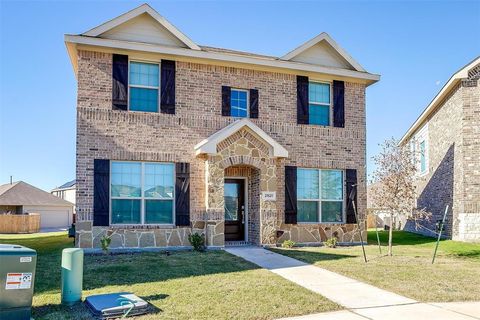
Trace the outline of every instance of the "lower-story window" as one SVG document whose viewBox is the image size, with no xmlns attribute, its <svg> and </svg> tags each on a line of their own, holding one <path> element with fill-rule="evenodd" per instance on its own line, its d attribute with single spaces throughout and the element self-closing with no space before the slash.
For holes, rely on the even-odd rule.
<svg viewBox="0 0 480 320">
<path fill-rule="evenodd" d="M 111 224 L 174 224 L 174 165 L 170 163 L 136 162 L 128 162 L 112 161 L 111 166 L 111 175 L 110 179 L 111 183 L 110 193 L 111 205 Z"/>
<path fill-rule="evenodd" d="M 299 169 L 297 171 L 297 218 L 298 222 L 309 223 L 336 223 L 343 222 L 344 212 L 344 175 L 342 170 Z"/>
</svg>

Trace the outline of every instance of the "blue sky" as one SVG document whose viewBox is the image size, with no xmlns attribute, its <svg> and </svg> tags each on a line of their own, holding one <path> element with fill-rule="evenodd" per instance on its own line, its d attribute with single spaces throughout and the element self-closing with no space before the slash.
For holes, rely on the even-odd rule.
<svg viewBox="0 0 480 320">
<path fill-rule="evenodd" d="M 381 74 L 381 81 L 367 89 L 367 142 L 368 172 L 374 168 L 370 158 L 378 151 L 378 144 L 388 137 L 401 137 L 411 124 L 453 73 L 480 54 L 480 1 L 324 1 L 296 2 L 210 1 L 206 2 L 168 1 L 150 1 L 150 5 L 198 44 L 214 46 L 280 56 L 321 32 L 326 31 L 369 72 Z M 63 40 L 64 33 L 78 34 L 96 26 L 141 4 L 136 1 L 33 1 L 0 1 L 0 183 L 8 182 L 10 176 L 48 190 L 75 177 L 75 130 L 76 82 Z"/>
</svg>

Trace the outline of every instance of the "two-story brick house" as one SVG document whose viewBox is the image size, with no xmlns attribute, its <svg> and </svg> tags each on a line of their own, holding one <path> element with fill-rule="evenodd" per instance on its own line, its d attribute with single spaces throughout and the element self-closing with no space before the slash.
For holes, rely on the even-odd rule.
<svg viewBox="0 0 480 320">
<path fill-rule="evenodd" d="M 211 247 L 243 243 L 270 245 L 289 239 L 301 243 L 319 243 L 330 237 L 337 237 L 340 242 L 352 243 L 360 240 L 353 202 L 358 209 L 359 225 L 363 231 L 366 206 L 365 161 L 366 141 L 365 88 L 379 80 L 378 75 L 368 73 L 331 38 L 323 33 L 282 57 L 267 56 L 197 45 L 146 4 L 137 8 L 80 35 L 65 35 L 65 42 L 78 82 L 76 179 L 77 183 L 77 207 L 76 244 L 81 247 L 98 247 L 102 236 L 111 235 L 111 247 L 168 247 L 189 246 L 187 236 L 194 231 L 206 235 L 206 244 Z"/>
<path fill-rule="evenodd" d="M 453 75 L 403 136 L 400 142 L 404 146 L 412 148 L 417 156 L 418 174 L 416 178 L 417 190 L 417 206 L 421 209 L 425 209 L 432 214 L 431 218 L 416 222 L 410 221 L 405 225 L 407 230 L 433 236 L 440 226 L 447 204 L 449 208 L 446 217 L 445 230 L 444 235 L 450 239 L 480 242 L 480 60 L 479 56 Z"/>
</svg>

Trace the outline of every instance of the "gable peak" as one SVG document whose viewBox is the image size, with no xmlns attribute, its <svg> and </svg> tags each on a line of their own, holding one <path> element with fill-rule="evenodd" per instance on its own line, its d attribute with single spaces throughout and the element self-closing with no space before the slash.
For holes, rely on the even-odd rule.
<svg viewBox="0 0 480 320">
<path fill-rule="evenodd" d="M 367 71 L 356 61 L 342 48 L 338 44 L 328 33 L 323 32 L 281 57 L 282 60 L 305 62 L 304 60 L 308 54 L 308 51 L 313 51 L 317 47 L 322 49 L 321 52 L 311 52 L 314 54 L 321 54 L 328 55 L 331 60 L 337 60 L 339 64 L 345 64 L 351 67 L 354 71 L 365 72 Z M 315 58 L 309 57 L 308 60 L 314 60 Z M 336 67 L 335 62 L 332 66 Z M 315 61 L 307 61 L 311 63 Z"/>
<path fill-rule="evenodd" d="M 145 3 L 123 14 L 104 23 L 81 34 L 82 36 L 99 37 L 106 34 L 110 34 L 114 32 L 116 28 L 120 28 L 128 23 L 140 18 L 142 16 L 147 16 L 153 20 L 167 35 L 169 37 L 189 48 L 195 50 L 201 50 L 199 46 L 196 44 L 178 29 L 162 16 L 148 4 Z M 135 39 L 119 39 L 122 40 L 128 40 L 135 41 Z"/>
</svg>

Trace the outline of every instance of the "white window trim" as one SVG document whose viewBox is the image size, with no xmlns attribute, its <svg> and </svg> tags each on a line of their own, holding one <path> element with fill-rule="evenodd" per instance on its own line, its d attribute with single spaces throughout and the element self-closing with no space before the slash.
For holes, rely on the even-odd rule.
<svg viewBox="0 0 480 320">
<path fill-rule="evenodd" d="M 130 59 L 129 57 L 128 64 L 128 72 L 127 70 L 128 78 L 127 107 L 127 111 L 132 112 L 155 113 L 160 113 L 161 95 L 161 63 L 159 62 L 142 60 L 138 59 Z M 131 85 L 130 82 L 130 63 L 133 62 L 148 64 L 154 64 L 158 65 L 159 71 L 158 87 L 151 86 L 137 85 Z M 130 88 L 132 87 L 136 88 L 151 89 L 156 89 L 158 93 L 157 106 L 157 110 L 154 112 L 148 111 L 130 110 Z"/>
<path fill-rule="evenodd" d="M 175 204 L 176 197 L 175 190 L 175 176 L 176 178 L 175 164 L 170 162 L 135 161 L 121 160 L 110 160 L 109 179 L 109 225 L 118 226 L 145 226 L 143 225 L 152 226 L 157 226 L 172 227 L 176 225 Z M 117 163 L 122 162 L 141 163 L 141 197 L 114 197 L 111 195 L 112 191 L 111 185 L 112 169 L 112 164 L 116 162 Z M 173 164 L 173 198 L 160 198 L 144 197 L 144 169 L 145 165 L 150 163 L 155 164 Z M 140 208 L 140 223 L 112 223 L 112 200 L 122 200 L 120 199 L 131 200 L 140 200 L 141 205 Z M 145 200 L 172 200 L 172 224 L 145 223 Z"/>
<path fill-rule="evenodd" d="M 318 202 L 317 211 L 317 215 L 318 221 L 312 222 L 297 222 L 297 224 L 346 224 L 346 189 L 345 170 L 339 169 L 328 169 L 306 168 L 300 167 L 296 169 L 314 170 L 318 171 L 319 181 L 319 199 L 302 199 L 297 197 L 297 204 L 299 200 L 300 201 L 309 202 L 307 201 Z M 321 182 L 322 182 L 321 173 L 323 171 L 342 171 L 342 200 L 334 199 L 322 199 L 321 190 L 322 187 Z M 342 202 L 342 222 L 322 222 L 322 210 L 321 205 L 323 201 L 336 202 Z"/>
<path fill-rule="evenodd" d="M 230 91 L 234 90 L 237 91 L 246 92 L 246 107 L 247 115 L 246 117 L 232 116 L 231 95 L 231 91 L 230 94 L 230 115 L 231 117 L 239 119 L 244 118 L 250 118 L 250 94 L 249 90 L 232 87 L 231 89 L 230 87 Z"/>
<path fill-rule="evenodd" d="M 333 91 L 333 82 L 319 80 L 309 79 L 308 83 L 310 87 L 310 83 L 323 84 L 328 84 L 329 86 L 329 99 L 330 103 L 321 103 L 310 101 L 310 94 L 308 104 L 316 105 L 321 106 L 328 106 L 329 108 L 329 121 L 328 125 L 323 125 L 313 124 L 309 123 L 309 125 L 314 125 L 326 127 L 332 126 L 333 120 Z M 310 109 L 309 111 L 309 117 L 310 115 Z"/>
</svg>

